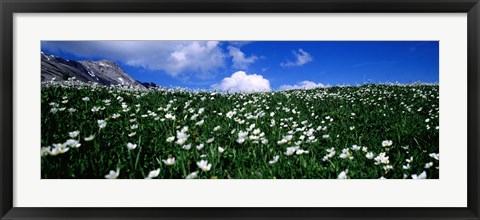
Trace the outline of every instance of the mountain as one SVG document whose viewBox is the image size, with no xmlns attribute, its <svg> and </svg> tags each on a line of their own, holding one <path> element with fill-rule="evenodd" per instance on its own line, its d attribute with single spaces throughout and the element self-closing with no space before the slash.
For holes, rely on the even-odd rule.
<svg viewBox="0 0 480 220">
<path fill-rule="evenodd" d="M 81 61 L 77 61 L 65 59 L 56 56 L 41 52 L 41 77 L 42 81 L 50 81 L 54 78 L 57 80 L 66 80 L 71 77 L 74 77 L 78 80 L 84 82 L 96 82 L 103 85 L 121 85 L 132 86 L 140 88 L 145 88 L 145 86 L 141 83 L 135 80 L 122 70 L 114 61 L 109 60 L 89 61 L 91 60 Z"/>
<path fill-rule="evenodd" d="M 159 87 L 159 86 L 152 82 L 144 82 L 136 81 L 141 84 L 145 87 L 149 89 L 152 88 L 154 89 Z"/>
</svg>

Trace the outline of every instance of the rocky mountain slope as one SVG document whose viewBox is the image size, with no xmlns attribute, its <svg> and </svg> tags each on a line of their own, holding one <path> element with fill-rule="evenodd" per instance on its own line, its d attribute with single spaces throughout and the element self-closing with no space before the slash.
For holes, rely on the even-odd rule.
<svg viewBox="0 0 480 220">
<path fill-rule="evenodd" d="M 55 78 L 55 80 L 66 80 L 71 77 L 74 77 L 78 80 L 84 82 L 96 82 L 103 85 L 123 85 L 144 88 L 145 86 L 141 83 L 135 80 L 122 70 L 114 61 L 109 60 L 89 61 L 91 60 L 83 61 L 77 61 L 64 59 L 41 51 L 41 77 L 42 81 L 49 81 Z"/>
</svg>

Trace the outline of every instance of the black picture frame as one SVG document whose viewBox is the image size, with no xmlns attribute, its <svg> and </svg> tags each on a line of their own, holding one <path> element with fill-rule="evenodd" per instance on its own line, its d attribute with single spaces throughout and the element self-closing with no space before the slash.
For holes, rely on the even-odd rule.
<svg viewBox="0 0 480 220">
<path fill-rule="evenodd" d="M 0 144 L 0 219 L 65 219 L 69 218 L 84 219 L 250 219 L 369 219 L 378 218 L 421 219 L 479 219 L 479 148 L 479 103 L 480 86 L 479 75 L 480 49 L 479 45 L 480 5 L 478 0 L 320 0 L 177 0 L 80 0 L 0 0 L 1 18 L 1 39 L 0 43 L 1 53 L 0 65 L 1 69 L 0 80 L 1 85 Z M 280 13 L 405 13 L 419 12 L 432 13 L 452 13 L 459 12 L 468 14 L 468 164 L 468 207 L 464 208 L 101 208 L 97 207 L 85 208 L 21 208 L 13 207 L 13 113 L 13 13 L 85 13 L 170 13 L 174 12 L 213 13 Z"/>
</svg>

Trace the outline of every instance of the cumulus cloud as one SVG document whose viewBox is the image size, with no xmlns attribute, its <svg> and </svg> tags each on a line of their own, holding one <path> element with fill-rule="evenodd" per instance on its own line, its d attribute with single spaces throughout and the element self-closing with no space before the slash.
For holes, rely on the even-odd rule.
<svg viewBox="0 0 480 220">
<path fill-rule="evenodd" d="M 301 66 L 312 61 L 313 61 L 313 57 L 308 53 L 301 49 L 302 48 L 298 49 L 298 53 L 297 51 L 293 51 L 292 53 L 294 56 L 295 60 L 287 60 L 286 62 L 282 62 L 280 65 L 283 67 L 290 67 Z"/>
<path fill-rule="evenodd" d="M 251 41 L 229 41 L 228 43 L 231 45 L 235 46 L 239 48 L 245 45 L 252 43 Z"/>
<path fill-rule="evenodd" d="M 178 76 L 193 75 L 200 78 L 208 78 L 218 71 L 218 69 L 224 67 L 225 56 L 217 41 L 42 41 L 42 49 L 46 49 L 53 52 L 60 52 L 69 53 L 84 58 L 89 59 L 93 57 L 101 59 L 111 59 L 135 67 L 142 67 L 149 70 L 161 70 L 174 77 Z"/>
<path fill-rule="evenodd" d="M 229 77 L 224 78 L 219 84 L 212 85 L 212 88 L 228 92 L 249 92 L 270 91 L 271 89 L 269 80 L 265 79 L 262 75 L 254 74 L 248 74 L 243 71 L 239 71 L 234 73 Z"/>
<path fill-rule="evenodd" d="M 240 69 L 247 69 L 249 65 L 255 62 L 258 58 L 255 56 L 253 56 L 253 55 L 247 58 L 243 52 L 237 47 L 231 46 L 228 47 L 229 53 L 229 54 L 232 58 L 233 66 L 233 68 Z"/>
<path fill-rule="evenodd" d="M 325 85 L 320 83 L 316 83 L 311 81 L 302 81 L 294 85 L 282 85 L 280 88 L 280 90 L 304 90 L 318 88 L 323 88 L 328 87 Z"/>
</svg>

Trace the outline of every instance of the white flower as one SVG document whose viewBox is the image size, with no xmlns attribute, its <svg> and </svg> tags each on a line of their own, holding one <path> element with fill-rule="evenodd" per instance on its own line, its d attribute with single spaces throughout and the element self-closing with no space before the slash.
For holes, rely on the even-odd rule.
<svg viewBox="0 0 480 220">
<path fill-rule="evenodd" d="M 78 148 L 82 145 L 76 140 L 72 139 L 68 139 L 64 144 L 65 146 L 69 146 L 73 148 Z"/>
<path fill-rule="evenodd" d="M 338 175 L 337 179 L 347 179 L 348 177 L 347 176 L 348 172 L 348 168 L 347 170 L 343 171 Z"/>
<path fill-rule="evenodd" d="M 127 147 L 129 150 L 133 150 L 138 146 L 135 144 L 133 144 L 129 142 L 127 143 Z"/>
<path fill-rule="evenodd" d="M 119 115 L 121 114 L 114 113 L 112 116 L 113 119 L 115 119 L 121 116 Z"/>
<path fill-rule="evenodd" d="M 218 126 L 214 127 L 213 131 L 217 131 L 220 130 L 221 126 Z"/>
<path fill-rule="evenodd" d="M 435 159 L 438 160 L 439 160 L 439 154 L 435 153 L 430 153 L 429 155 L 430 157 Z"/>
<path fill-rule="evenodd" d="M 380 153 L 377 157 L 374 158 L 376 162 L 374 163 L 377 165 L 381 163 L 384 164 L 388 164 L 389 162 L 389 157 L 385 155 L 387 154 L 384 152 Z"/>
<path fill-rule="evenodd" d="M 374 153 L 373 152 L 370 152 L 366 153 L 366 158 L 371 159 L 373 159 L 374 155 Z"/>
<path fill-rule="evenodd" d="M 332 148 L 325 150 L 329 153 L 323 157 L 323 161 L 327 161 L 328 159 L 333 157 L 334 156 L 336 152 L 335 153 L 335 148 L 332 147 Z"/>
<path fill-rule="evenodd" d="M 350 126 L 350 130 L 354 130 L 355 128 L 355 126 Z"/>
<path fill-rule="evenodd" d="M 198 171 L 194 171 L 196 172 L 193 172 L 186 176 L 186 179 L 193 179 L 197 178 L 198 174 Z"/>
<path fill-rule="evenodd" d="M 242 137 L 238 137 L 237 141 L 236 139 L 237 143 L 242 144 L 245 140 L 246 139 Z"/>
<path fill-rule="evenodd" d="M 357 151 L 361 149 L 361 146 L 355 145 L 353 145 L 352 147 L 352 151 L 353 150 Z"/>
<path fill-rule="evenodd" d="M 201 169 L 203 170 L 201 171 L 208 171 L 210 170 L 212 165 L 207 162 L 209 161 L 204 160 L 200 160 L 202 161 L 197 162 L 197 166 Z"/>
<path fill-rule="evenodd" d="M 248 136 L 248 132 L 246 131 L 239 131 L 238 136 L 239 137 L 243 137 L 244 138 Z"/>
<path fill-rule="evenodd" d="M 200 115 L 196 114 L 193 114 L 195 115 L 192 115 L 190 119 L 193 120 L 194 120 Z"/>
<path fill-rule="evenodd" d="M 393 169 L 393 166 L 391 165 L 387 165 L 383 166 L 383 168 L 384 169 L 386 173 Z"/>
<path fill-rule="evenodd" d="M 173 136 L 169 137 L 165 140 L 168 142 L 173 142 L 175 139 L 175 137 Z"/>
<path fill-rule="evenodd" d="M 204 124 L 204 120 L 202 118 L 202 120 L 197 122 L 197 123 L 194 124 L 198 126 L 199 126 Z"/>
<path fill-rule="evenodd" d="M 112 170 L 110 170 L 109 174 L 105 175 L 105 178 L 108 179 L 117 179 L 120 173 L 120 169 L 118 168 L 117 167 L 116 171 Z"/>
<path fill-rule="evenodd" d="M 183 131 L 177 132 L 176 138 L 177 136 L 177 141 L 175 143 L 179 145 L 183 145 L 187 140 L 190 135 L 186 134 L 188 133 L 183 132 L 184 129 L 181 130 Z"/>
<path fill-rule="evenodd" d="M 51 147 L 47 146 L 48 147 L 42 147 L 41 150 L 41 155 L 42 157 L 50 154 L 48 153 L 51 151 Z"/>
<path fill-rule="evenodd" d="M 291 141 L 293 137 L 293 135 L 287 135 L 282 138 L 288 141 Z"/>
<path fill-rule="evenodd" d="M 408 162 L 406 163 L 410 163 L 413 162 L 413 156 L 412 156 L 404 161 Z"/>
<path fill-rule="evenodd" d="M 50 149 L 49 150 L 49 155 L 51 156 L 55 156 L 59 154 L 63 154 L 61 153 L 64 152 L 68 151 L 69 148 L 66 149 L 68 150 L 61 150 L 61 148 L 52 148 Z"/>
<path fill-rule="evenodd" d="M 146 179 L 150 179 L 158 177 L 158 176 L 160 172 L 160 168 L 157 169 L 149 172 L 148 177 L 144 178 Z"/>
<path fill-rule="evenodd" d="M 330 135 L 326 134 L 321 137 L 325 139 L 330 137 Z"/>
<path fill-rule="evenodd" d="M 89 101 L 91 99 L 89 97 L 85 97 L 81 99 L 84 101 Z"/>
<path fill-rule="evenodd" d="M 187 144 L 189 145 L 183 145 L 182 148 L 186 150 L 190 150 L 191 148 L 191 144 Z"/>
<path fill-rule="evenodd" d="M 129 127 L 133 130 L 138 128 L 138 124 L 134 124 Z"/>
<path fill-rule="evenodd" d="M 308 154 L 310 152 L 308 150 L 298 149 L 297 149 L 295 153 L 298 155 L 304 154 Z"/>
<path fill-rule="evenodd" d="M 428 118 L 424 120 L 426 121 L 425 122 L 427 123 L 431 120 Z"/>
<path fill-rule="evenodd" d="M 175 158 L 167 158 L 167 160 L 162 160 L 162 161 L 165 165 L 170 166 L 174 165 L 175 161 Z"/>
<path fill-rule="evenodd" d="M 277 154 L 276 157 L 275 155 L 271 161 L 269 161 L 269 164 L 274 164 L 278 162 L 279 158 L 279 157 Z"/>
<path fill-rule="evenodd" d="M 354 157 L 353 157 L 349 151 L 349 150 L 350 149 L 346 148 L 342 150 L 342 152 L 339 157 L 343 159 L 348 159 L 353 160 Z"/>
<path fill-rule="evenodd" d="M 107 122 L 104 120 L 98 120 L 97 122 L 100 129 L 102 129 L 106 127 Z"/>
<path fill-rule="evenodd" d="M 93 112 L 98 112 L 100 109 L 100 107 L 95 106 L 90 110 Z"/>
<path fill-rule="evenodd" d="M 405 171 L 406 170 L 410 169 L 410 164 L 408 163 L 407 165 L 403 165 L 402 167 Z"/>
<path fill-rule="evenodd" d="M 295 152 L 299 147 L 288 147 L 287 146 L 286 151 L 284 154 L 288 156 L 290 156 L 294 154 Z"/>
<path fill-rule="evenodd" d="M 385 140 L 383 141 L 382 142 L 382 146 L 385 147 L 392 146 L 393 142 L 390 140 Z"/>
<path fill-rule="evenodd" d="M 78 131 L 69 132 L 69 136 L 72 138 L 74 138 L 78 136 L 80 132 L 81 131 L 76 130 Z"/>
<path fill-rule="evenodd" d="M 427 175 L 425 171 L 424 171 L 419 175 L 418 176 L 415 174 L 411 175 L 412 179 L 426 179 L 427 177 Z"/>
<path fill-rule="evenodd" d="M 218 147 L 218 152 L 220 153 L 222 153 L 226 150 L 224 148 L 220 147 Z"/>
<path fill-rule="evenodd" d="M 135 133 L 137 132 L 133 132 L 127 135 L 130 137 L 131 137 L 137 134 Z"/>
<path fill-rule="evenodd" d="M 196 146 L 197 150 L 200 150 L 204 148 L 204 144 L 200 144 Z"/>
<path fill-rule="evenodd" d="M 206 143 L 212 143 L 214 140 L 214 138 L 211 138 L 207 140 Z"/>
<path fill-rule="evenodd" d="M 428 169 L 432 167 L 433 166 L 433 162 L 428 162 L 430 163 L 426 163 L 424 167 L 424 168 Z"/>
<path fill-rule="evenodd" d="M 70 149 L 67 146 L 67 145 L 60 143 L 56 143 L 58 144 L 53 144 L 53 147 L 55 148 L 50 149 L 49 154 L 52 156 L 56 156 L 56 155 L 65 153 Z"/>
<path fill-rule="evenodd" d="M 232 116 L 236 114 L 236 112 L 230 111 L 229 111 L 226 115 L 226 117 L 230 118 L 234 117 Z"/>
<path fill-rule="evenodd" d="M 167 119 L 175 120 L 176 118 L 177 117 L 169 113 L 168 112 L 165 116 L 166 120 Z"/>
<path fill-rule="evenodd" d="M 287 136 L 283 136 L 283 138 L 279 141 L 277 141 L 277 144 L 283 144 L 288 142 L 292 140 L 293 136 L 294 135 L 285 135 Z"/>
<path fill-rule="evenodd" d="M 91 135 L 89 136 L 84 138 L 85 141 L 92 141 L 95 137 L 95 135 Z"/>
</svg>

